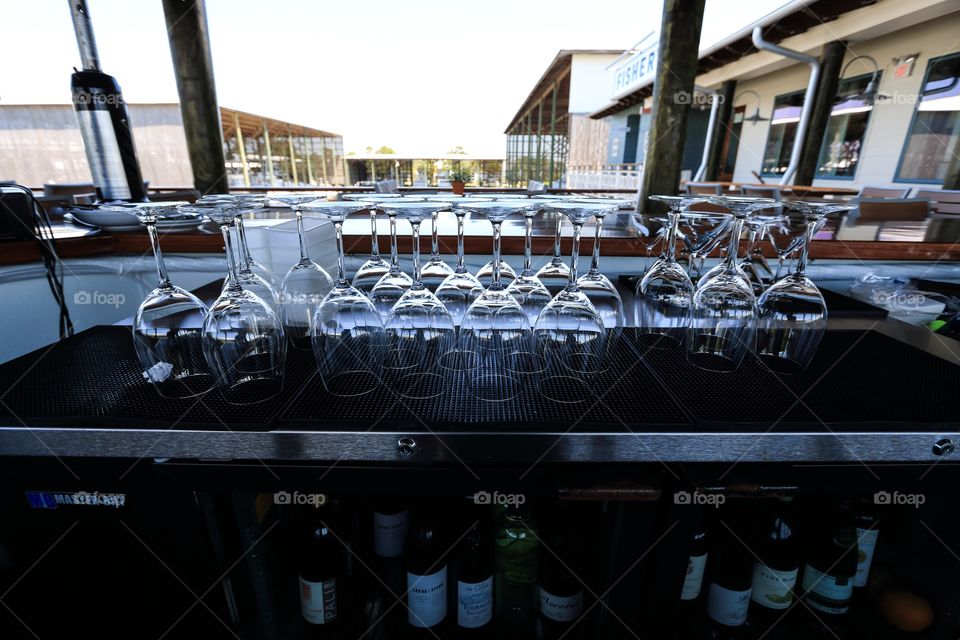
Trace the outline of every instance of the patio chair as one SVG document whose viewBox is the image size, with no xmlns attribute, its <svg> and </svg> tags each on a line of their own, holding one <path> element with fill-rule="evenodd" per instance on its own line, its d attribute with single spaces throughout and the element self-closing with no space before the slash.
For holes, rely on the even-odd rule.
<svg viewBox="0 0 960 640">
<path fill-rule="evenodd" d="M 905 199 L 909 197 L 910 188 L 879 187 L 865 186 L 860 191 L 858 197 L 861 199 Z"/>
<path fill-rule="evenodd" d="M 939 190 L 919 189 L 914 196 L 915 198 L 926 199 L 930 200 L 930 207 L 933 212 L 939 214 L 960 214 L 960 190 Z"/>
</svg>

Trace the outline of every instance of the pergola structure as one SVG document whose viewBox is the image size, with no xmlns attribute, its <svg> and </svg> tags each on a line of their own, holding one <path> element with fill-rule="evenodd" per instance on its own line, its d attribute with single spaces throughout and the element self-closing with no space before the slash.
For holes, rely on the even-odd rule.
<svg viewBox="0 0 960 640">
<path fill-rule="evenodd" d="M 338 134 L 231 109 L 220 106 L 222 120 L 226 168 L 232 186 L 297 186 L 306 185 L 329 186 L 346 184 L 347 176 L 342 137 Z"/>
</svg>

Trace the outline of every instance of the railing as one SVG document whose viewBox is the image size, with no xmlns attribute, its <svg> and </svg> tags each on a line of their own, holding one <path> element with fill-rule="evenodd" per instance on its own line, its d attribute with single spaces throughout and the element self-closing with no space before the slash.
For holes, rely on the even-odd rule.
<svg viewBox="0 0 960 640">
<path fill-rule="evenodd" d="M 570 166 L 566 173 L 565 184 L 568 189 L 581 189 L 585 188 L 596 189 L 625 189 L 634 191 L 638 188 L 643 167 L 642 163 L 628 163 L 626 164 L 616 164 L 585 166 Z"/>
</svg>

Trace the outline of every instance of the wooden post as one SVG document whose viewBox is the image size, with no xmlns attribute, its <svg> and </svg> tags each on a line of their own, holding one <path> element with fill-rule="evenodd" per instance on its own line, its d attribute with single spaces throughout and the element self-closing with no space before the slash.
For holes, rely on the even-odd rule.
<svg viewBox="0 0 960 640">
<path fill-rule="evenodd" d="M 556 115 L 558 91 L 558 84 L 554 83 L 552 91 L 550 127 L 550 154 L 549 177 L 549 186 L 552 186 L 554 181 L 555 161 L 556 135 Z"/>
<path fill-rule="evenodd" d="M 960 189 L 960 157 L 955 153 L 954 153 L 944 178 L 942 189 L 949 190 L 956 190 Z"/>
<path fill-rule="evenodd" d="M 685 143 L 687 123 L 697 70 L 698 50 L 705 0 L 665 0 L 663 11 L 653 97 L 652 120 L 638 204 L 638 211 L 661 210 L 652 208 L 648 196 L 658 194 L 675 194 L 678 189 L 681 171 L 682 151 Z"/>
<path fill-rule="evenodd" d="M 543 182 L 543 156 L 542 152 L 543 136 L 543 101 L 541 100 L 538 105 L 537 134 L 537 177 L 538 181 Z"/>
<path fill-rule="evenodd" d="M 263 121 L 263 128 L 265 145 L 266 157 L 267 185 L 274 186 L 274 174 L 273 159 L 270 139 L 269 130 L 265 121 Z"/>
<path fill-rule="evenodd" d="M 320 137 L 321 145 L 321 164 L 322 174 L 325 185 L 329 185 L 330 183 L 328 175 L 327 159 L 326 152 L 327 150 L 326 137 Z"/>
<path fill-rule="evenodd" d="M 229 193 L 226 171 L 221 116 L 217 100 L 208 34 L 204 0 L 185 2 L 181 0 L 162 0 L 169 43 L 174 69 L 184 129 L 194 180 L 194 187 L 202 194 Z"/>
<path fill-rule="evenodd" d="M 736 84 L 736 80 L 727 80 L 722 83 L 718 95 L 715 99 L 721 100 L 717 115 L 717 123 L 708 153 L 708 162 L 705 177 L 706 181 L 717 181 L 724 161 L 721 155 L 724 147 L 724 143 L 732 128 L 732 118 L 734 111 L 734 103 Z"/>
<path fill-rule="evenodd" d="M 234 112 L 234 121 L 236 141 L 238 148 L 244 182 L 244 186 L 248 187 L 251 185 L 248 166 L 244 139 L 242 133 L 240 126 L 238 113 Z"/>
<path fill-rule="evenodd" d="M 291 166 L 292 181 L 295 185 L 299 184 L 298 174 L 296 164 L 296 157 L 294 152 L 293 139 L 292 133 L 288 129 L 288 134 L 287 138 L 288 144 L 289 155 Z"/>
<path fill-rule="evenodd" d="M 794 144 L 802 144 L 799 161 L 793 184 L 798 185 L 811 185 L 816 173 L 820 151 L 835 101 L 846 45 L 840 41 L 833 41 L 824 45 L 821 61 L 821 72 L 817 85 L 809 123 L 803 140 L 797 140 Z"/>
<path fill-rule="evenodd" d="M 311 157 L 313 148 L 312 139 L 304 134 L 302 137 L 304 143 L 306 163 L 308 176 L 308 184 L 315 184 L 312 166 Z"/>
</svg>

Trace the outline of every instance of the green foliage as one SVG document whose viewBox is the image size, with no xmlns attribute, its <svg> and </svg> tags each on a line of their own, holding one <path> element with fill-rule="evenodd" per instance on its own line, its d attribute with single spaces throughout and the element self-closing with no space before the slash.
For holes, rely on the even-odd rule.
<svg viewBox="0 0 960 640">
<path fill-rule="evenodd" d="M 472 179 L 473 175 L 471 172 L 464 170 L 459 169 L 455 169 L 450 171 L 449 176 L 448 176 L 451 182 L 460 182 L 467 183 Z"/>
</svg>

